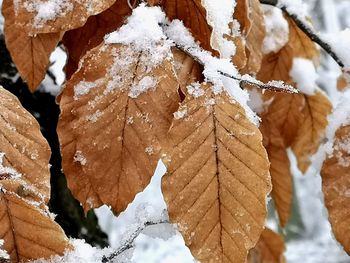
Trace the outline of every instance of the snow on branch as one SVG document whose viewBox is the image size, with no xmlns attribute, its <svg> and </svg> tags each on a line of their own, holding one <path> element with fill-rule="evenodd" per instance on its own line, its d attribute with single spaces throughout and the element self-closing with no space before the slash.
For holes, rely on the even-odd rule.
<svg viewBox="0 0 350 263">
<path fill-rule="evenodd" d="M 102 261 L 103 263 L 112 262 L 113 259 L 117 257 L 125 251 L 134 247 L 134 243 L 135 239 L 139 236 L 141 232 L 150 226 L 162 224 L 169 224 L 169 220 L 160 220 L 156 221 L 149 221 L 145 222 L 136 229 L 129 237 L 116 251 L 111 254 L 107 256 L 103 256 Z"/>
<path fill-rule="evenodd" d="M 295 23 L 312 41 L 316 43 L 324 49 L 335 61 L 341 68 L 345 67 L 343 60 L 339 56 L 332 48 L 332 46 L 324 40 L 308 25 L 299 17 L 297 13 L 294 12 L 294 8 L 292 8 L 284 3 L 288 1 L 274 0 L 260 0 L 260 4 L 265 4 L 275 6 L 279 8 L 285 12 Z"/>
</svg>

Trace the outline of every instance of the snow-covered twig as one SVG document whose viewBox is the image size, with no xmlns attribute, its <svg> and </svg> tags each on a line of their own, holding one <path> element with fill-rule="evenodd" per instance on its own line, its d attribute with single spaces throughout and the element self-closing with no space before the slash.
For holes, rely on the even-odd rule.
<svg viewBox="0 0 350 263">
<path fill-rule="evenodd" d="M 328 53 L 335 61 L 341 68 L 344 68 L 344 63 L 332 49 L 330 45 L 319 37 L 319 35 L 309 26 L 302 21 L 296 14 L 289 12 L 288 8 L 284 5 L 280 5 L 278 0 L 260 0 L 260 3 L 274 6 L 278 7 L 286 13 L 295 23 L 310 39 L 324 49 L 324 51 Z"/>
<path fill-rule="evenodd" d="M 218 73 L 225 77 L 233 79 L 238 81 L 242 84 L 256 87 L 277 92 L 294 93 L 299 93 L 296 89 L 291 86 L 286 84 L 281 81 L 271 81 L 267 83 L 264 83 L 248 75 L 242 75 L 244 76 L 239 75 L 235 76 L 226 72 L 219 70 L 217 70 Z M 191 51 L 180 45 L 175 45 L 177 48 L 181 50 L 196 61 L 197 62 L 203 66 L 206 64 L 198 57 L 193 55 Z"/>
<path fill-rule="evenodd" d="M 102 259 L 102 262 L 105 263 L 110 262 L 115 258 L 117 257 L 125 251 L 133 247 L 133 244 L 135 240 L 140 234 L 144 229 L 150 226 L 161 224 L 167 224 L 170 222 L 167 220 L 161 220 L 157 221 L 149 221 L 144 223 L 136 229 L 136 231 L 132 233 L 125 243 L 120 246 L 117 250 L 108 256 L 104 256 Z"/>
</svg>

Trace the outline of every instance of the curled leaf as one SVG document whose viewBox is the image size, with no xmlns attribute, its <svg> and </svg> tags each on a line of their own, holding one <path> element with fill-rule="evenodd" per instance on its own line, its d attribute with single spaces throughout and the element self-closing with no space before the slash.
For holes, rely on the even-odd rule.
<svg viewBox="0 0 350 263">
<path fill-rule="evenodd" d="M 343 126 L 336 131 L 333 148 L 334 149 L 332 154 L 327 156 L 327 158 L 324 163 L 321 171 L 322 181 L 322 186 L 325 202 L 328 212 L 330 221 L 335 237 L 342 245 L 347 253 L 350 254 L 350 224 L 349 209 L 347 209 L 350 205 L 350 158 L 349 148 L 350 136 L 350 126 Z"/>
<path fill-rule="evenodd" d="M 63 39 L 63 43 L 67 49 L 68 53 L 68 61 L 65 68 L 67 79 L 77 70 L 80 58 L 89 50 L 95 47 L 101 43 L 105 35 L 118 29 L 123 23 L 127 16 L 131 14 L 131 10 L 126 0 L 117 0 L 110 8 L 97 15 L 89 17 L 87 21 L 83 27 L 71 30 L 65 33 Z"/>
<path fill-rule="evenodd" d="M 285 250 L 285 246 L 284 241 L 281 236 L 271 230 L 266 228 L 262 233 L 256 247 L 249 252 L 248 263 L 287 263 L 283 254 Z"/>
<path fill-rule="evenodd" d="M 184 100 L 177 112 L 169 133 L 169 139 L 164 146 L 164 153 L 162 158 L 167 167 L 167 173 L 162 180 L 162 189 L 166 201 L 171 222 L 176 223 L 194 257 L 202 262 L 245 262 L 248 250 L 254 247 L 263 229 L 266 215 L 266 197 L 270 190 L 269 164 L 265 150 L 262 144 L 262 138 L 258 128 L 247 119 L 244 109 L 224 92 L 214 93 L 212 86 L 207 84 L 203 84 Z"/>
<path fill-rule="evenodd" d="M 163 9 L 170 20 L 177 19 L 181 20 L 184 24 L 190 31 L 196 40 L 200 42 L 201 47 L 209 51 L 216 53 L 212 48 L 210 44 L 212 29 L 208 23 L 206 16 L 207 12 L 203 6 L 201 0 L 146 0 L 151 5 L 159 4 Z"/>
<path fill-rule="evenodd" d="M 305 106 L 303 112 L 304 117 L 292 145 L 292 149 L 297 159 L 299 168 L 302 172 L 306 171 L 310 164 L 310 158 L 317 150 L 321 142 L 324 137 L 326 127 L 328 123 L 327 118 L 330 113 L 331 113 L 332 107 L 331 103 L 327 97 L 322 91 L 318 90 L 314 95 L 309 96 L 305 96 Z"/>
</svg>

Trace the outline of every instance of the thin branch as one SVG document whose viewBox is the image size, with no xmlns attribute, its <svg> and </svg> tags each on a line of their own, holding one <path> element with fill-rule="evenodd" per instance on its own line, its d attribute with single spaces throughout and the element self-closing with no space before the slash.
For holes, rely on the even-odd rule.
<svg viewBox="0 0 350 263">
<path fill-rule="evenodd" d="M 126 241 L 125 243 L 120 246 L 117 250 L 108 256 L 103 256 L 102 261 L 104 263 L 110 262 L 115 258 L 117 257 L 125 251 L 132 248 L 134 246 L 133 244 L 135 240 L 140 234 L 143 230 L 149 226 L 169 223 L 169 221 L 167 220 L 161 220 L 154 222 L 149 222 L 151 221 L 146 222 L 135 230 Z"/>
<path fill-rule="evenodd" d="M 299 20 L 298 16 L 288 11 L 286 6 L 279 6 L 277 0 L 260 0 L 260 3 L 274 6 L 278 7 L 288 15 L 295 23 L 312 41 L 316 43 L 324 49 L 324 51 L 328 53 L 335 61 L 341 68 L 344 68 L 344 64 L 334 51 L 332 50 L 331 46 L 320 38 L 316 32 L 314 32 L 312 28 L 306 24 L 300 19 Z"/>
<path fill-rule="evenodd" d="M 257 87 L 264 90 L 268 90 L 277 92 L 294 93 L 299 93 L 296 89 L 291 86 L 286 84 L 282 81 L 271 81 L 267 83 L 264 83 L 251 77 L 248 75 L 240 76 L 242 75 L 235 76 L 223 71 L 219 70 L 217 70 L 218 73 L 223 76 L 229 78 L 239 81 L 241 85 L 242 84 Z M 192 58 L 201 65 L 205 67 L 205 64 L 200 58 L 195 56 L 187 49 L 179 45 L 175 45 L 176 47 L 185 53 Z"/>
</svg>

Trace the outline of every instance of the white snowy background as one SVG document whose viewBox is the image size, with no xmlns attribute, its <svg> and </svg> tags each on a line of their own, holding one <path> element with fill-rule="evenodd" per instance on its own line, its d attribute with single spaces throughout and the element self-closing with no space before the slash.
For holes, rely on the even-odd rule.
<svg viewBox="0 0 350 263">
<path fill-rule="evenodd" d="M 350 262 L 350 258 L 342 249 L 332 236 L 330 225 L 327 220 L 328 216 L 323 204 L 323 198 L 321 190 L 321 179 L 314 169 L 310 169 L 306 175 L 302 175 L 297 169 L 294 156 L 290 152 L 295 189 L 294 211 L 297 215 L 292 218 L 286 230 L 281 231 L 287 236 L 287 245 L 286 258 L 289 263 L 343 263 Z M 167 221 L 166 207 L 160 189 L 161 176 L 165 173 L 165 166 L 160 162 L 150 185 L 141 193 L 136 196 L 134 202 L 130 204 L 126 211 L 117 217 L 105 206 L 95 210 L 102 228 L 108 235 L 112 249 L 101 250 L 92 247 L 80 240 L 73 241 L 78 249 L 73 253 L 68 254 L 61 258 L 55 258 L 51 262 L 100 262 L 102 255 L 107 255 L 113 251 L 117 250 L 129 239 L 132 234 L 137 232 L 144 223 L 151 221 Z M 190 252 L 186 247 L 181 236 L 173 226 L 164 223 L 153 226 L 146 227 L 135 240 L 132 248 L 120 254 L 113 262 L 162 263 L 186 263 L 195 262 Z M 327 34 L 333 35 L 350 26 L 350 0 L 309 0 L 304 1 L 307 5 L 307 11 L 313 18 L 315 28 L 319 29 L 326 39 Z M 339 67 L 329 56 L 323 56 L 321 66 L 316 72 L 312 72 L 312 76 L 316 81 L 330 96 L 334 105 L 338 105 L 339 93 L 335 92 L 336 80 L 340 73 Z M 58 94 L 65 77 L 62 71 L 66 58 L 65 52 L 58 47 L 50 59 L 53 63 L 51 70 L 57 78 L 57 85 L 49 78 L 45 79 L 41 88 L 41 92 L 48 92 L 54 95 Z M 271 213 L 267 225 L 278 232 L 275 214 Z M 2 29 L 3 19 L 0 14 L 0 32 Z M 332 36 L 328 35 L 328 39 L 332 40 Z M 350 34 L 345 34 L 346 38 Z"/>
</svg>

